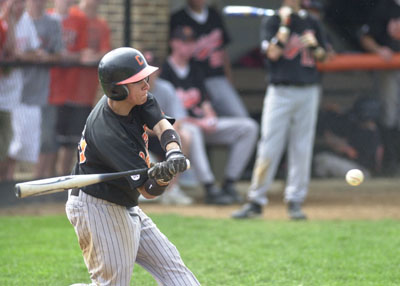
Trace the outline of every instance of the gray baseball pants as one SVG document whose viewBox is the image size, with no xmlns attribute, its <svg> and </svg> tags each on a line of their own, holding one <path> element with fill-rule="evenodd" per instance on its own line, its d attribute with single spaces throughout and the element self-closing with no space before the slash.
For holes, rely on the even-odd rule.
<svg viewBox="0 0 400 286">
<path fill-rule="evenodd" d="M 240 177 L 254 151 L 258 135 L 258 125 L 252 118 L 218 118 L 215 132 L 210 133 L 204 132 L 201 128 L 195 125 L 185 122 L 183 128 L 191 133 L 191 144 L 189 157 L 193 168 L 200 183 L 207 183 L 214 182 L 215 178 L 210 166 L 206 150 L 206 144 L 225 145 L 229 146 L 229 151 L 228 160 L 225 169 L 225 177 L 236 180 L 240 179 Z"/>
<path fill-rule="evenodd" d="M 70 195 L 66 205 L 66 211 L 68 219 L 74 227 L 82 253 L 92 281 L 90 285 L 103 286 L 129 286 L 135 262 L 139 264 L 153 276 L 159 285 L 172 286 L 201 285 L 196 278 L 183 262 L 177 249 L 157 227 L 152 221 L 139 207 L 128 208 L 85 194 L 81 190 L 78 197 Z"/>
<path fill-rule="evenodd" d="M 205 85 L 208 94 L 211 100 L 213 106 L 219 116 L 224 117 L 224 116 L 231 117 L 250 117 L 239 95 L 232 85 L 225 76 L 218 76 L 205 79 Z"/>
<path fill-rule="evenodd" d="M 276 174 L 277 169 L 285 148 L 288 147 L 288 173 L 285 191 L 285 201 L 303 202 L 308 191 L 314 138 L 319 102 L 320 87 L 315 85 L 301 87 L 293 86 L 278 86 L 270 85 L 267 90 L 266 96 L 264 102 L 261 126 L 261 138 L 258 144 L 256 163 L 253 172 L 252 180 L 248 196 L 250 201 L 265 205 L 268 201 L 266 194 Z"/>
</svg>

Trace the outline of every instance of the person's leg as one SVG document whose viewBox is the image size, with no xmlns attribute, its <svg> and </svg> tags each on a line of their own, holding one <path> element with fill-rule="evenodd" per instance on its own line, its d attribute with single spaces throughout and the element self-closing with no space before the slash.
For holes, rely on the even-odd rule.
<svg viewBox="0 0 400 286">
<path fill-rule="evenodd" d="M 212 172 L 210 164 L 208 158 L 205 146 L 205 141 L 204 136 L 202 131 L 199 127 L 189 123 L 184 123 L 184 127 L 187 132 L 189 132 L 192 139 L 191 142 L 189 157 L 191 163 L 191 167 L 195 170 L 198 180 L 202 183 L 214 182 L 215 178 Z"/>
<path fill-rule="evenodd" d="M 198 179 L 203 185 L 205 189 L 206 193 L 205 198 L 205 202 L 211 204 L 231 204 L 232 202 L 231 197 L 223 195 L 221 191 L 216 187 L 214 174 L 212 172 L 208 157 L 205 146 L 204 136 L 203 132 L 199 127 L 189 123 L 184 123 L 183 128 L 188 132 L 189 132 L 192 139 L 191 141 L 190 152 L 189 158 L 192 165 L 192 169 L 194 170 Z"/>
<path fill-rule="evenodd" d="M 261 125 L 261 137 L 258 143 L 256 160 L 251 181 L 251 184 L 248 195 L 249 201 L 263 205 L 267 204 L 267 191 L 275 176 L 278 166 L 287 143 L 287 136 L 290 120 L 292 103 L 287 97 L 287 93 L 286 88 L 281 87 L 269 86 L 266 97 L 264 101 L 263 111 Z"/>
<path fill-rule="evenodd" d="M 212 144 L 217 144 L 228 145 L 230 149 L 228 160 L 225 170 L 225 177 L 236 181 L 239 179 L 250 158 L 253 153 L 258 135 L 258 125 L 254 120 L 247 118 L 233 118 L 221 117 L 223 118 L 218 118 L 218 120 L 215 132 L 205 135 L 206 142 Z"/>
<path fill-rule="evenodd" d="M 323 178 L 330 177 L 344 178 L 349 170 L 354 169 L 359 169 L 363 172 L 365 177 L 370 177 L 370 172 L 366 169 L 357 163 L 351 160 L 344 158 L 332 153 L 328 152 L 320 152 L 314 156 L 314 162 L 315 172 L 316 176 Z"/>
<path fill-rule="evenodd" d="M 91 109 L 90 107 L 73 105 L 66 105 L 61 108 L 58 116 L 57 131 L 57 135 L 58 141 L 61 146 L 59 152 L 59 158 L 60 172 L 64 175 L 70 174 L 74 163 L 76 160 L 76 153 L 77 147 L 83 131 L 87 118 L 90 113 Z"/>
<path fill-rule="evenodd" d="M 10 111 L 0 110 L 0 181 L 6 179 L 7 165 L 7 160 L 9 146 L 12 138 L 12 130 L 11 115 Z"/>
<path fill-rule="evenodd" d="M 288 162 L 288 175 L 285 193 L 285 200 L 302 203 L 304 200 L 307 193 L 310 177 L 310 173 L 313 147 L 319 100 L 320 90 L 318 86 L 311 86 L 313 87 L 301 88 L 293 87 L 291 100 L 295 106 L 291 122 L 289 135 Z"/>
<path fill-rule="evenodd" d="M 40 178 L 53 177 L 57 175 L 56 172 L 57 152 L 59 147 L 57 143 L 56 136 L 57 110 L 57 106 L 48 105 L 42 107 L 42 113 L 41 136 L 41 142 L 40 153 L 38 162 L 35 167 L 35 172 L 34 174 L 35 178 Z"/>
<path fill-rule="evenodd" d="M 183 285 L 187 286 L 196 285 L 200 285 L 200 283 L 184 263 L 177 249 L 157 227 L 149 217 L 139 208 L 138 212 L 141 222 L 141 229 L 139 249 L 138 249 L 136 262 L 144 268 L 158 281 L 160 285 L 170 286 L 177 285 Z"/>
<path fill-rule="evenodd" d="M 212 144 L 218 144 L 227 145 L 229 152 L 228 160 L 225 169 L 225 175 L 222 187 L 224 192 L 231 196 L 237 202 L 241 202 L 242 200 L 235 188 L 235 182 L 239 180 L 253 153 L 258 135 L 258 125 L 253 119 L 247 118 L 222 117 L 218 119 L 215 132 L 207 134 L 205 134 L 206 142 Z"/>
<path fill-rule="evenodd" d="M 205 80 L 205 85 L 213 106 L 219 116 L 236 117 L 248 117 L 249 115 L 239 95 L 232 85 L 225 76 L 220 76 L 209 78 Z"/>
<path fill-rule="evenodd" d="M 38 161 L 40 145 L 40 139 L 41 111 L 39 106 L 27 105 L 22 103 L 12 111 L 13 138 L 10 145 L 8 153 L 9 157 L 9 164 L 7 173 L 8 179 L 12 180 L 14 177 L 14 172 L 17 161 L 23 161 L 32 163 L 36 163 Z"/>
<path fill-rule="evenodd" d="M 288 96 L 287 88 L 283 87 L 278 87 L 271 85 L 268 89 L 264 102 L 261 126 L 261 137 L 258 143 L 257 154 L 250 187 L 248 193 L 248 202 L 240 209 L 232 214 L 232 218 L 239 219 L 249 218 L 261 215 L 262 211 L 262 207 L 268 203 L 267 192 L 275 176 L 286 144 L 288 131 L 292 109 L 292 103 Z"/>
<path fill-rule="evenodd" d="M 80 191 L 79 197 L 70 195 L 66 205 L 66 211 L 68 219 L 74 227 L 82 253 L 83 257 L 92 281 L 90 285 L 125 286 L 129 286 L 130 283 L 140 239 L 140 219 L 134 208 L 128 210 L 124 207 L 101 200 L 88 195 Z"/>
</svg>

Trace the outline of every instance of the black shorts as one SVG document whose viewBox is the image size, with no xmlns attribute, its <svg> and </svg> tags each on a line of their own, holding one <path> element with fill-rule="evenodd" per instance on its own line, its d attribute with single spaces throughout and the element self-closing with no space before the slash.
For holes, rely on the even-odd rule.
<svg viewBox="0 0 400 286">
<path fill-rule="evenodd" d="M 58 107 L 57 113 L 58 113 L 57 117 L 56 136 L 58 142 L 61 146 L 70 147 L 75 147 L 78 143 L 81 137 L 87 118 L 91 111 L 91 107 L 67 104 L 62 106 Z"/>
</svg>

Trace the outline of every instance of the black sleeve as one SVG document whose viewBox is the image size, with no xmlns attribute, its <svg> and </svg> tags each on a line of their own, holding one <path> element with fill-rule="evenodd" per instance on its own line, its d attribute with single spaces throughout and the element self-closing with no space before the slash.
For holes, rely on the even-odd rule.
<svg viewBox="0 0 400 286">
<path fill-rule="evenodd" d="M 280 22 L 280 20 L 278 16 L 271 16 L 265 21 L 265 25 L 262 30 L 261 33 L 264 38 L 263 39 L 263 40 L 267 40 L 269 42 L 277 33 L 279 28 Z"/>
<path fill-rule="evenodd" d="M 223 33 L 223 45 L 224 47 L 230 43 L 231 41 L 231 39 L 229 35 L 225 25 L 222 17 L 217 11 L 212 8 L 209 8 L 210 16 L 212 16 L 214 20 L 217 27 L 221 28 L 221 29 Z"/>
<path fill-rule="evenodd" d="M 146 103 L 140 106 L 140 116 L 143 123 L 144 123 L 151 129 L 161 120 L 165 118 L 156 99 L 155 98 L 151 93 L 148 93 L 148 97 Z"/>
<path fill-rule="evenodd" d="M 317 40 L 319 45 L 326 50 L 327 48 L 327 35 L 325 31 L 322 26 L 322 25 L 318 20 L 314 19 L 313 18 L 315 28 L 316 36 Z"/>
</svg>

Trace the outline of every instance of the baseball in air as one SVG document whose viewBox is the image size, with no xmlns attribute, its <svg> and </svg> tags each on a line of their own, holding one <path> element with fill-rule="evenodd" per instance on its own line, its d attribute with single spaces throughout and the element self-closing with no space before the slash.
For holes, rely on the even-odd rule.
<svg viewBox="0 0 400 286">
<path fill-rule="evenodd" d="M 364 175 L 362 171 L 358 169 L 350 169 L 346 174 L 346 179 L 347 183 L 353 186 L 357 186 L 361 184 L 362 183 L 364 179 Z"/>
</svg>

